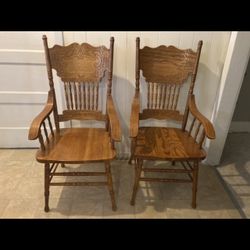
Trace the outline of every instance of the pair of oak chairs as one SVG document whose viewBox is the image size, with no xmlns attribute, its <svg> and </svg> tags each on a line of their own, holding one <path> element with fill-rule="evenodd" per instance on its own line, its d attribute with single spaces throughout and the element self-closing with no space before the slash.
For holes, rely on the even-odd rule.
<svg viewBox="0 0 250 250">
<path fill-rule="evenodd" d="M 113 186 L 110 162 L 116 157 L 115 142 L 121 141 L 121 130 L 112 95 L 113 59 L 114 38 L 111 36 L 109 49 L 103 46 L 94 47 L 86 43 L 81 44 L 74 43 L 67 46 L 56 45 L 49 49 L 46 36 L 43 36 L 48 78 L 50 87 L 47 102 L 41 113 L 33 120 L 29 132 L 29 140 L 39 139 L 40 147 L 36 155 L 37 161 L 45 165 L 45 212 L 49 212 L 49 186 L 96 186 L 106 185 L 109 191 L 113 210 L 117 210 Z M 145 47 L 140 49 L 140 39 L 136 38 L 136 66 L 135 93 L 132 105 L 130 123 L 131 153 L 129 164 L 134 163 L 135 171 L 135 177 L 131 205 L 135 204 L 136 195 L 140 181 L 159 182 L 192 182 L 192 207 L 196 208 L 196 199 L 199 162 L 206 158 L 206 153 L 202 147 L 205 138 L 214 139 L 215 135 L 213 125 L 198 110 L 195 103 L 195 97 L 193 93 L 202 45 L 200 40 L 196 52 L 190 49 L 181 50 L 173 46 L 160 46 L 156 48 Z M 64 168 L 66 164 L 81 164 L 95 162 L 104 162 L 104 172 L 85 172 L 81 171 L 67 172 L 56 171 L 59 165 Z M 59 115 L 54 86 L 52 68 L 56 71 L 64 87 L 65 109 Z M 104 176 L 106 181 L 92 182 L 83 181 L 79 182 L 52 182 L 53 178 L 58 176 Z M 60 123 L 73 120 L 92 120 L 102 122 L 104 128 L 82 127 L 60 127 Z M 141 126 L 141 121 L 149 119 L 172 120 L 180 124 L 179 128 L 166 126 L 162 127 L 150 126 Z M 150 178 L 143 176 L 141 172 L 148 173 L 153 172 L 186 174 L 187 178 Z M 143 162 L 157 160 L 171 162 L 171 168 L 143 167 Z M 147 100 L 145 107 L 141 107 L 141 94 L 145 94 Z M 101 95 L 104 91 L 106 104 L 101 106 Z M 139 91 L 142 84 L 146 87 L 144 93 Z M 175 166 L 176 161 L 180 163 L 181 169 Z M 186 93 L 181 93 L 187 83 Z M 105 87 L 105 91 L 101 88 L 102 83 Z"/>
</svg>

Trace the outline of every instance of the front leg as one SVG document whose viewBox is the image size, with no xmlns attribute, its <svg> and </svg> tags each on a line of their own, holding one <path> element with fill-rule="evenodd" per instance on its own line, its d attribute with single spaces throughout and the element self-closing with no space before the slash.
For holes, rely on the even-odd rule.
<svg viewBox="0 0 250 250">
<path fill-rule="evenodd" d="M 132 160 L 134 160 L 134 154 L 136 143 L 136 138 L 132 138 L 131 141 L 131 149 L 130 147 L 131 153 L 130 158 L 128 162 L 130 164 L 132 164 Z"/>
<path fill-rule="evenodd" d="M 193 176 L 192 191 L 192 208 L 196 208 L 197 204 L 196 203 L 197 190 L 198 180 L 198 174 L 199 162 L 197 161 L 195 161 L 193 167 Z"/>
<path fill-rule="evenodd" d="M 50 167 L 49 163 L 45 163 L 45 174 L 44 179 L 45 177 L 44 181 L 45 180 L 44 184 L 44 188 L 45 202 L 45 206 L 44 210 L 45 212 L 49 212 L 49 184 L 50 180 L 49 182 Z"/>
<path fill-rule="evenodd" d="M 143 161 L 144 160 L 139 159 L 135 159 L 135 177 L 133 191 L 131 201 L 130 203 L 133 207 L 135 204 L 135 200 L 139 185 L 140 178 L 142 169 Z"/>
</svg>

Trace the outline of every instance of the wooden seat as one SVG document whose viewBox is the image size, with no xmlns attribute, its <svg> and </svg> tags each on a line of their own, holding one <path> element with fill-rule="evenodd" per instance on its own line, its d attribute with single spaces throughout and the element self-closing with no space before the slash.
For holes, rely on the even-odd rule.
<svg viewBox="0 0 250 250">
<path fill-rule="evenodd" d="M 161 160 L 178 161 L 202 159 L 206 158 L 206 154 L 204 150 L 200 148 L 199 144 L 190 136 L 189 136 L 188 132 L 184 132 L 180 129 L 176 128 L 156 127 L 140 127 L 137 138 L 137 144 L 135 150 L 134 156 L 137 158 Z"/>
<path fill-rule="evenodd" d="M 198 172 L 199 162 L 206 158 L 206 153 L 202 146 L 205 138 L 212 139 L 216 138 L 213 126 L 208 119 L 201 114 L 197 109 L 193 93 L 199 62 L 202 45 L 202 41 L 198 42 L 197 52 L 190 49 L 180 49 L 173 46 L 166 46 L 162 45 L 155 48 L 151 48 L 147 46 L 140 48 L 140 39 L 136 38 L 136 86 L 135 95 L 132 104 L 130 122 L 131 154 L 129 163 L 135 162 L 135 177 L 133 191 L 131 201 L 131 205 L 135 204 L 136 196 L 140 181 L 165 182 L 188 182 L 192 183 L 192 207 L 196 208 L 196 198 L 198 178 Z M 161 160 L 171 161 L 173 166 L 177 161 L 184 169 L 176 168 L 148 168 L 142 166 L 145 160 Z M 178 178 L 158 178 L 142 177 L 142 172 L 151 172 L 170 173 L 187 174 L 189 179 Z M 167 127 L 163 127 L 141 126 L 141 121 L 146 123 L 148 119 L 172 121 L 179 124 L 181 128 Z M 142 106 L 141 101 L 143 93 L 146 97 L 146 105 Z M 141 83 L 147 85 L 141 93 L 140 88 Z"/>
<path fill-rule="evenodd" d="M 76 163 L 102 161 L 108 161 L 114 159 L 116 155 L 116 153 L 111 144 L 109 134 L 106 129 L 98 128 L 69 128 L 65 129 L 61 129 L 60 134 L 56 134 L 55 142 L 51 148 L 44 152 L 44 151 L 39 150 L 36 157 L 38 162 L 44 163 L 48 161 L 52 163 Z M 74 145 L 74 147 L 69 147 L 69 145 Z"/>
<path fill-rule="evenodd" d="M 37 152 L 36 158 L 38 162 L 44 163 L 45 171 L 45 212 L 49 212 L 49 190 L 50 186 L 99 186 L 103 185 L 107 186 L 109 191 L 113 210 L 117 209 L 115 200 L 110 163 L 116 156 L 115 143 L 121 140 L 121 131 L 119 122 L 112 97 L 113 57 L 114 38 L 111 36 L 109 49 L 103 46 L 95 47 L 86 43 L 80 44 L 74 43 L 67 46 L 56 45 L 51 48 L 48 47 L 47 36 L 43 37 L 49 84 L 50 88 L 46 105 L 42 111 L 33 121 L 30 127 L 29 134 L 29 139 L 34 140 L 38 139 L 40 143 L 40 148 Z M 83 172 L 72 171 L 58 172 L 57 169 L 60 164 L 63 168 L 67 164 L 77 164 L 90 163 L 93 162 L 103 162 L 105 171 L 99 172 Z M 52 68 L 56 71 L 64 90 L 64 105 L 61 115 L 58 111 L 56 97 L 62 93 L 56 93 L 54 86 L 53 75 Z M 51 181 L 58 176 L 73 176 L 78 179 L 81 176 L 102 176 L 106 177 L 106 181 L 88 181 L 61 182 Z M 87 120 L 96 121 L 102 124 L 102 128 L 88 127 L 81 127 L 75 128 L 72 125 L 74 121 L 85 121 Z M 60 126 L 64 122 L 64 127 Z M 106 101 L 104 106 L 103 100 Z"/>
</svg>

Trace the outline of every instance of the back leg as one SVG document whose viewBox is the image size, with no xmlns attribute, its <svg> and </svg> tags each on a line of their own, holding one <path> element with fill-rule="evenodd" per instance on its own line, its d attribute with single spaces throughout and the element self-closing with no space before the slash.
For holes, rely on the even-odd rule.
<svg viewBox="0 0 250 250">
<path fill-rule="evenodd" d="M 143 161 L 138 159 L 135 159 L 135 177 L 133 191 L 131 200 L 130 204 L 133 205 L 135 205 L 135 201 L 136 195 L 138 190 L 140 177 L 143 163 Z"/>
<path fill-rule="evenodd" d="M 111 199 L 112 205 L 112 210 L 115 211 L 117 210 L 117 206 L 116 205 L 114 192 L 113 187 L 112 176 L 110 168 L 110 162 L 105 162 L 105 165 L 107 177 L 108 187 Z"/>
</svg>

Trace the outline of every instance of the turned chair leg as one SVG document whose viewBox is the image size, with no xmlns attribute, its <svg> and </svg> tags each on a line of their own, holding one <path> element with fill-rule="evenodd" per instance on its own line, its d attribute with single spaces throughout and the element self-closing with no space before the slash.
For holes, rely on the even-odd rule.
<svg viewBox="0 0 250 250">
<path fill-rule="evenodd" d="M 133 190 L 131 201 L 130 203 L 132 206 L 135 205 L 135 200 L 139 185 L 139 183 L 142 167 L 143 161 L 141 160 L 135 159 L 135 178 Z"/>
<path fill-rule="evenodd" d="M 109 162 L 105 162 L 105 165 L 107 177 L 108 187 L 111 199 L 112 205 L 112 210 L 115 211 L 117 210 L 117 206 L 116 205 L 114 192 L 113 187 L 112 176 L 110 168 L 110 164 Z"/>
<path fill-rule="evenodd" d="M 197 191 L 198 179 L 198 172 L 199 164 L 196 160 L 194 163 L 193 172 L 193 176 L 192 191 L 192 208 L 194 208 L 195 209 L 197 205 L 196 202 Z"/>
<path fill-rule="evenodd" d="M 130 164 L 132 164 L 133 156 L 131 155 L 129 159 L 128 164 L 132 165 Z"/>
<path fill-rule="evenodd" d="M 49 169 L 50 167 L 49 163 L 45 163 L 45 180 L 44 185 L 45 183 L 44 187 L 45 203 L 44 211 L 47 212 L 49 212 L 49 175 L 50 169 Z"/>
<path fill-rule="evenodd" d="M 131 153 L 130 160 L 129 158 L 128 164 L 132 165 L 130 164 L 132 164 L 132 160 L 134 160 L 134 152 L 136 143 L 136 139 L 134 138 L 132 138 L 131 143 L 131 150 L 130 148 Z"/>
</svg>

